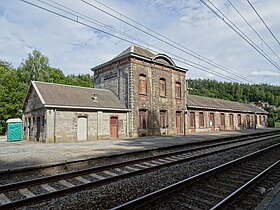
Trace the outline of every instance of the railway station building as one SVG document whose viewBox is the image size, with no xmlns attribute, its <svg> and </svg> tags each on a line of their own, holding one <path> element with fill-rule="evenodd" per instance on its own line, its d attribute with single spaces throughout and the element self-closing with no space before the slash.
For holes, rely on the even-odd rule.
<svg viewBox="0 0 280 210">
<path fill-rule="evenodd" d="M 24 135 L 26 139 L 48 142 L 75 141 L 121 138 L 126 138 L 156 135 L 186 135 L 193 132 L 207 132 L 223 130 L 236 130 L 250 128 L 266 128 L 267 112 L 254 106 L 254 105 L 192 95 L 187 94 L 186 76 L 188 70 L 177 66 L 169 56 L 164 54 L 155 54 L 150 51 L 138 46 L 133 45 L 109 61 L 90 69 L 94 72 L 94 88 L 85 88 L 32 81 L 23 105 Z"/>
</svg>

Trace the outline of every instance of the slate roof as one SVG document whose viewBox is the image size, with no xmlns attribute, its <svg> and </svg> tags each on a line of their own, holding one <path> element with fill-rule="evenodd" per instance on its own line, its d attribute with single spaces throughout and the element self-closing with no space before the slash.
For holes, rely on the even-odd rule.
<svg viewBox="0 0 280 210">
<path fill-rule="evenodd" d="M 38 94 L 42 102 L 45 107 L 50 107 L 73 108 L 95 109 L 120 110 L 124 110 L 128 111 L 128 109 L 123 105 L 115 94 L 109 90 L 83 87 L 74 86 L 58 84 L 48 83 L 42 82 L 32 81 L 32 85 Z"/>
<path fill-rule="evenodd" d="M 192 108 L 208 109 L 215 110 L 222 110 L 227 111 L 244 112 L 253 113 L 264 114 L 268 114 L 267 112 L 254 106 L 254 105 L 243 103 L 226 100 L 219 99 L 206 97 L 194 95 L 187 95 L 187 107 Z"/>
<path fill-rule="evenodd" d="M 119 58 L 132 53 L 148 58 L 152 58 L 156 55 L 152 53 L 152 52 L 148 50 L 135 45 L 132 45 L 125 50 L 115 57 L 115 58 Z"/>
</svg>

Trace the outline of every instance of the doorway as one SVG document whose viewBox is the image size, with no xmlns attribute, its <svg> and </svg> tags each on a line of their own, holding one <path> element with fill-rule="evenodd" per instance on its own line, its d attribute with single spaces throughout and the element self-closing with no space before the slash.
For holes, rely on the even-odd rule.
<svg viewBox="0 0 280 210">
<path fill-rule="evenodd" d="M 110 137 L 113 139 L 117 139 L 118 137 L 118 117 L 117 117 L 113 116 L 115 117 L 110 117 Z"/>
<path fill-rule="evenodd" d="M 176 112 L 176 132 L 178 133 L 182 133 L 182 129 L 181 116 L 181 112 Z"/>
<path fill-rule="evenodd" d="M 80 116 L 82 117 L 78 117 L 77 128 L 77 140 L 80 141 L 86 141 L 87 139 L 87 117 Z"/>
</svg>

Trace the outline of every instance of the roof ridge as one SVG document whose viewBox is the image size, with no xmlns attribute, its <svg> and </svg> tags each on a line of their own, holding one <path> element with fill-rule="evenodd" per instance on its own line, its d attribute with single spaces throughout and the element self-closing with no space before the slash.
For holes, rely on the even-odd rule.
<svg viewBox="0 0 280 210">
<path fill-rule="evenodd" d="M 88 89 L 101 90 L 105 91 L 109 91 L 111 90 L 97 88 L 93 87 L 85 87 L 72 85 L 62 84 L 56 83 L 52 83 L 40 81 L 30 81 L 36 83 L 40 83 L 52 85 L 63 86 L 75 88 Z"/>
</svg>

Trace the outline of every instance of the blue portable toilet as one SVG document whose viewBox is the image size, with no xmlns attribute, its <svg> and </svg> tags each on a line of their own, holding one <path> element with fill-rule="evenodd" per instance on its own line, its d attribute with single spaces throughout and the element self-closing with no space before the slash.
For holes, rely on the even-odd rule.
<svg viewBox="0 0 280 210">
<path fill-rule="evenodd" d="M 6 121 L 7 125 L 7 141 L 15 141 L 22 140 L 22 120 L 18 118 L 11 118 L 13 119 L 9 119 Z"/>
</svg>

